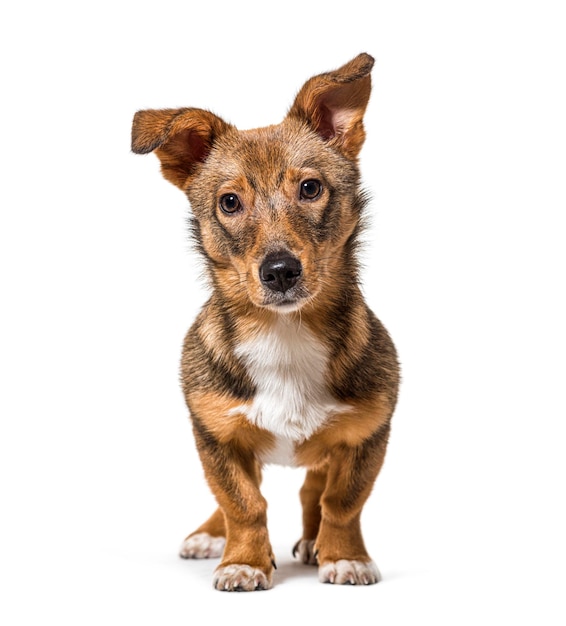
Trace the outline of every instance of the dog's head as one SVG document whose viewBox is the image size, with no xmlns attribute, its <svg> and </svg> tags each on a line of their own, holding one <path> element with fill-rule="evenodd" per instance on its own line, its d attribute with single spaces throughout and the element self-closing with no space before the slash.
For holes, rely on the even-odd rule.
<svg viewBox="0 0 566 626">
<path fill-rule="evenodd" d="M 319 295 L 356 279 L 354 250 L 364 195 L 360 192 L 357 158 L 365 137 L 363 118 L 371 90 L 370 74 L 374 60 L 368 54 L 362 54 L 337 70 L 313 77 L 304 84 L 283 122 L 277 125 L 242 132 L 209 111 L 189 108 L 139 111 L 133 120 L 132 150 L 137 153 L 155 152 L 160 159 L 163 176 L 187 194 L 194 214 L 193 228 L 200 248 L 207 260 L 213 282 L 233 304 L 253 305 L 283 312 L 296 310 Z"/>
</svg>

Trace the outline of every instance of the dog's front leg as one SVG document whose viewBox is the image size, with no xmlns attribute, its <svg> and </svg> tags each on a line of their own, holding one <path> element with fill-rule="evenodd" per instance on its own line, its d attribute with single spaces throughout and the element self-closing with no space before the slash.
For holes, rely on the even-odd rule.
<svg viewBox="0 0 566 626">
<path fill-rule="evenodd" d="M 321 521 L 315 545 L 316 554 L 319 565 L 319 578 L 320 582 L 343 584 L 376 584 L 381 578 L 379 571 L 367 552 L 362 536 L 360 520 L 362 509 L 365 503 L 383 463 L 386 449 L 389 426 L 387 425 L 357 446 L 338 446 L 330 456 L 326 485 L 321 500 Z"/>
<path fill-rule="evenodd" d="M 210 431 L 206 431 L 201 427 L 195 427 L 195 435 L 199 452 L 207 480 L 224 515 L 226 531 L 226 543 L 221 562 L 215 572 L 213 584 L 216 589 L 230 591 L 251 591 L 271 588 L 274 565 L 274 559 L 267 531 L 267 502 L 260 492 L 261 470 L 259 464 L 252 454 L 243 451 L 233 444 L 224 444 L 219 442 Z M 199 422 L 192 417 L 195 424 Z"/>
</svg>

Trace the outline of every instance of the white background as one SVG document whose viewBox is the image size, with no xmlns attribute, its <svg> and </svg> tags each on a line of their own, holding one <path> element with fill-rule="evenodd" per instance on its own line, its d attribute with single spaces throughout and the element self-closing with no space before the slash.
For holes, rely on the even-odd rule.
<svg viewBox="0 0 566 626">
<path fill-rule="evenodd" d="M 334 624 L 565 624 L 565 320 L 566 26 L 562 2 L 539 1 L 243 2 L 52 2 L 4 3 L 0 17 L 1 78 L 0 349 L 0 516 L 0 621 L 4 624 L 111 624 L 270 623 L 275 619 Z M 131 118 L 138 108 L 196 106 L 211 109 L 243 129 L 280 121 L 306 78 L 338 66 L 364 50 L 375 56 L 374 89 L 366 119 L 368 138 L 361 157 L 364 180 L 373 197 L 363 279 L 368 301 L 394 335 L 403 364 L 404 380 L 386 464 L 363 516 L 367 544 L 385 579 L 369 589 L 319 585 L 315 569 L 295 564 L 289 553 L 301 530 L 297 495 L 302 471 L 270 467 L 264 476 L 271 535 L 279 565 L 272 592 L 224 595 L 210 588 L 215 561 L 185 562 L 175 556 L 180 542 L 214 507 L 197 458 L 177 375 L 182 337 L 206 295 L 186 231 L 187 200 L 160 177 L 157 158 L 129 152 Z"/>
</svg>

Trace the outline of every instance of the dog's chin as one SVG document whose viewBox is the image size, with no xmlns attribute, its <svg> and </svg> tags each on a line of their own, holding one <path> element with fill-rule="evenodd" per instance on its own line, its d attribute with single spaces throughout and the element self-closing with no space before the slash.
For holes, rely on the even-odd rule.
<svg viewBox="0 0 566 626">
<path fill-rule="evenodd" d="M 259 301 L 253 303 L 260 308 L 266 309 L 279 314 L 286 314 L 296 312 L 306 305 L 310 301 L 312 300 L 312 296 L 301 295 L 301 296 L 286 297 L 283 293 L 280 297 L 275 298 L 271 296 L 266 297 Z"/>
<path fill-rule="evenodd" d="M 270 304 L 264 305 L 264 307 L 279 314 L 286 314 L 295 312 L 299 310 L 306 303 L 306 299 L 295 301 L 284 301 L 280 303 L 276 304 Z"/>
</svg>

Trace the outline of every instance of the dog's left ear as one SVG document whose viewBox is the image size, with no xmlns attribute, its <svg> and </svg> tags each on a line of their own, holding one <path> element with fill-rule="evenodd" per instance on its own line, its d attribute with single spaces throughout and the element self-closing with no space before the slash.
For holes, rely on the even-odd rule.
<svg viewBox="0 0 566 626">
<path fill-rule="evenodd" d="M 312 77 L 304 85 L 297 95 L 287 117 L 298 118 L 308 123 L 321 137 L 347 157 L 356 160 L 365 138 L 363 117 L 371 91 L 371 80 L 370 73 L 375 61 L 370 55 L 362 53 L 337 70 Z"/>
</svg>

